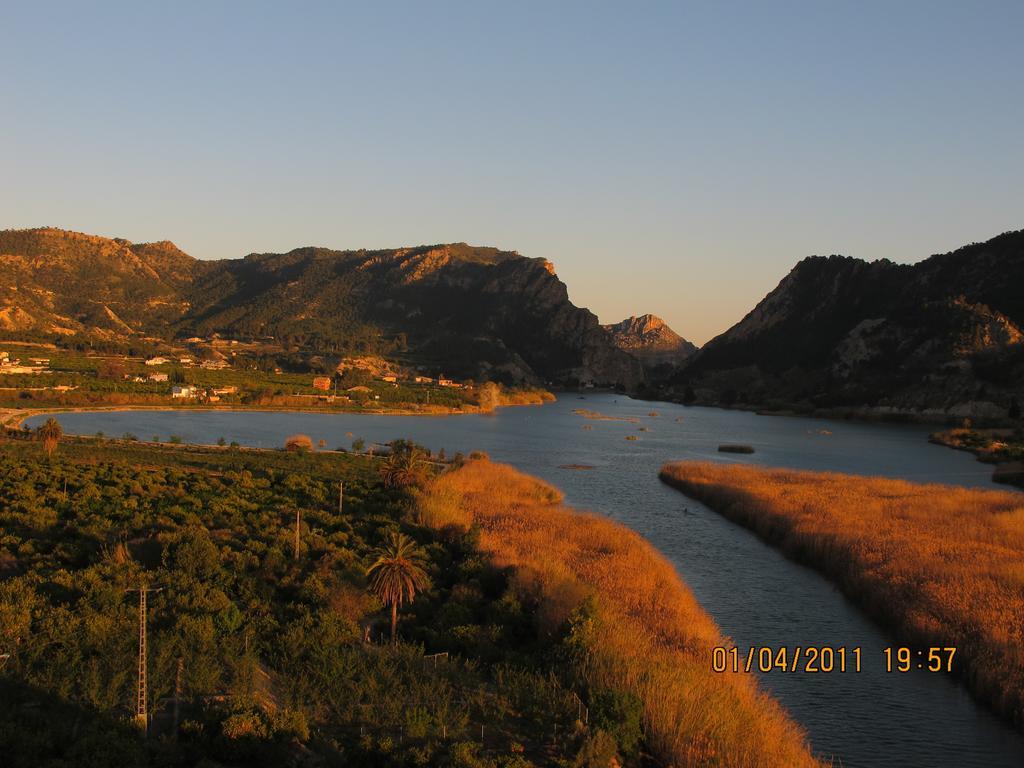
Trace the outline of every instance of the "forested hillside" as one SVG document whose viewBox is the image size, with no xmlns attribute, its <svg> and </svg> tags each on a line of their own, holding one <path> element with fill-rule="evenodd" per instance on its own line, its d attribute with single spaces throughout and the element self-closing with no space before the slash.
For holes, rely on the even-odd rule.
<svg viewBox="0 0 1024 768">
<path fill-rule="evenodd" d="M 168 242 L 139 244 L 53 229 L 0 231 L 0 331 L 15 339 L 68 342 L 163 341 L 219 337 L 276 344 L 312 354 L 401 354 L 420 365 L 461 377 L 515 383 L 590 383 L 632 389 L 644 378 L 637 359 L 617 348 L 592 312 L 573 305 L 550 263 L 511 252 L 460 243 L 373 251 L 342 251 L 310 247 L 279 254 L 253 254 L 241 259 L 197 262 Z"/>
</svg>

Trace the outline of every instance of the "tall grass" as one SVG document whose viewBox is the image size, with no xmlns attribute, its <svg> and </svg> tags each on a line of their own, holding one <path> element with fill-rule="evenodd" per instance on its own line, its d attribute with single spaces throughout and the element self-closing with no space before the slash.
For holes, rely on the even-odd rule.
<svg viewBox="0 0 1024 768">
<path fill-rule="evenodd" d="M 795 558 L 813 565 L 837 582 L 848 596 L 893 630 L 907 643 L 921 647 L 954 645 L 968 687 L 999 713 L 1021 725 L 1024 721 L 1024 496 L 1017 493 L 969 489 L 935 484 L 918 484 L 891 479 L 705 463 L 687 462 L 663 466 L 660 477 L 667 483 L 751 529 Z"/>
<path fill-rule="evenodd" d="M 590 686 L 626 690 L 638 696 L 643 706 L 647 743 L 664 764 L 676 767 L 711 765 L 750 768 L 816 766 L 802 731 L 775 701 L 760 690 L 751 675 L 711 672 L 711 648 L 724 642 L 716 626 L 688 591 L 669 562 L 638 534 L 600 516 L 576 512 L 562 505 L 558 490 L 505 466 L 480 459 L 435 479 L 424 493 L 429 500 L 421 519 L 447 525 L 479 525 L 481 546 L 499 567 L 513 567 L 518 590 L 536 606 L 539 625 L 553 630 L 566 622 L 589 596 L 594 598 L 597 616 L 578 632 L 584 648 L 577 663 Z"/>
</svg>

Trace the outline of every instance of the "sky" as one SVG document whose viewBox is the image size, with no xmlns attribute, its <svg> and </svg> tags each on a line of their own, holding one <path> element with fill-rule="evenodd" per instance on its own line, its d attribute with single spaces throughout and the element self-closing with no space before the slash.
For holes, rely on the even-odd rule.
<svg viewBox="0 0 1024 768">
<path fill-rule="evenodd" d="M 1024 226 L 1024 7 L 1019 0 L 859 2 L 600 2 L 228 3 L 0 2 L 0 228 L 54 226 L 140 242 L 169 239 L 197 258 L 229 258 L 308 245 L 373 248 L 464 241 L 551 259 L 577 305 L 589 307 L 606 323 L 650 311 L 699 344 L 739 321 L 805 255 L 833 253 L 910 262 Z"/>
</svg>

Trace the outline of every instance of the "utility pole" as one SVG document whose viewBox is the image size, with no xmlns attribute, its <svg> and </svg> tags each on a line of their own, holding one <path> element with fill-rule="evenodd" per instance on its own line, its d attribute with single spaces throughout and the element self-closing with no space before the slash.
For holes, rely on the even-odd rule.
<svg viewBox="0 0 1024 768">
<path fill-rule="evenodd" d="M 301 510 L 297 509 L 296 512 L 295 531 L 294 540 L 294 558 L 296 561 L 299 559 L 300 539 Z"/>
<path fill-rule="evenodd" d="M 147 592 L 159 592 L 163 588 L 150 588 L 143 581 L 139 588 L 125 590 L 129 592 L 139 591 L 139 636 L 138 679 L 135 718 L 136 723 L 142 733 L 143 737 L 147 736 L 148 726 L 147 685 L 147 641 L 146 628 L 147 606 Z"/>
<path fill-rule="evenodd" d="M 578 705 L 578 720 L 585 725 L 589 725 L 589 710 L 580 697 L 574 690 L 572 694 Z"/>
<path fill-rule="evenodd" d="M 172 737 L 176 740 L 178 735 L 180 708 L 180 702 L 183 690 L 183 680 L 184 664 L 183 657 L 179 657 L 177 661 L 173 716 L 173 730 Z"/>
</svg>

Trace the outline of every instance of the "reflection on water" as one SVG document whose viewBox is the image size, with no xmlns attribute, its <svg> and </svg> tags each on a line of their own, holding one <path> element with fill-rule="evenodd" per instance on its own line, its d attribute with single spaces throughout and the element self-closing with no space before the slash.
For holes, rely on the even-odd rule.
<svg viewBox="0 0 1024 768">
<path fill-rule="evenodd" d="M 925 427 L 864 424 L 781 417 L 759 417 L 751 413 L 643 402 L 613 395 L 565 396 L 557 403 L 538 408 L 508 408 L 489 416 L 422 417 L 185 411 L 60 414 L 59 419 L 68 432 L 180 436 L 187 442 L 214 443 L 219 436 L 250 446 L 278 447 L 288 434 L 304 433 L 333 447 L 349 447 L 354 437 L 382 443 L 401 436 L 449 453 L 480 450 L 560 486 L 571 504 L 606 514 L 642 533 L 673 561 L 701 603 L 738 646 L 860 646 L 863 650 L 863 672 L 839 674 L 770 673 L 762 681 L 806 728 L 817 751 L 845 766 L 1024 766 L 1024 739 L 977 705 L 951 680 L 921 672 L 885 674 L 881 649 L 893 643 L 817 574 L 788 560 L 743 529 L 658 482 L 657 469 L 672 459 L 706 459 L 900 477 L 912 480 L 990 487 L 990 469 L 967 454 L 927 443 Z M 716 446 L 728 442 L 751 444 L 757 451 L 751 455 L 719 454 Z M 575 407 L 638 421 L 584 420 Z M 585 471 L 564 468 L 574 464 L 594 467 Z"/>
</svg>

